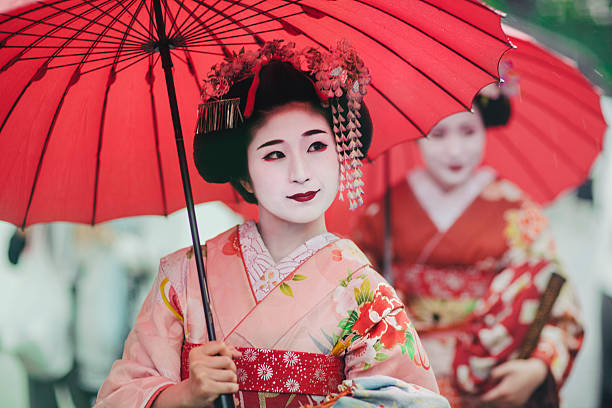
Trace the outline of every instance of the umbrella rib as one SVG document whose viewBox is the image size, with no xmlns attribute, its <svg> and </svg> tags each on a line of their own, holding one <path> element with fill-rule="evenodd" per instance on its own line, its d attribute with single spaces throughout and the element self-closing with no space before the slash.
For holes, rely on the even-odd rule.
<svg viewBox="0 0 612 408">
<path fill-rule="evenodd" d="M 241 26 L 234 28 L 219 32 L 215 32 L 216 35 L 225 34 L 240 30 L 246 30 L 248 33 L 248 35 L 254 35 L 274 31 L 285 30 L 285 28 L 281 27 L 274 29 L 265 30 L 259 31 L 255 31 L 248 29 L 251 27 L 268 23 L 275 21 L 279 22 L 282 21 L 284 22 L 283 18 L 304 14 L 303 12 L 298 12 L 296 13 L 259 22 L 245 25 L 237 21 L 235 22 Z M 212 34 L 206 34 L 201 32 L 186 38 L 189 40 L 204 40 Z M 231 36 L 229 37 L 223 37 L 226 38 L 235 38 Z M 263 43 L 263 40 L 260 39 L 260 42 Z"/>
<path fill-rule="evenodd" d="M 167 35 L 168 38 L 172 38 L 179 33 L 177 32 L 179 31 L 175 31 L 175 34 L 172 34 L 172 27 L 173 27 L 177 28 L 176 19 L 175 15 L 174 17 L 168 10 L 168 17 L 171 21 L 172 22 L 171 27 L 169 33 L 171 34 Z M 179 7 L 177 14 L 177 16 L 179 11 L 180 13 L 181 8 Z M 166 0 L 164 0 L 164 4 L 166 4 L 167 6 Z"/>
<path fill-rule="evenodd" d="M 530 160 L 520 151 L 517 146 L 510 141 L 511 138 L 507 137 L 503 132 L 498 135 L 501 136 L 496 138 L 505 149 L 511 153 L 524 168 L 530 176 L 532 178 L 537 181 L 549 196 L 555 196 L 552 190 L 543 177 L 539 173 L 537 169 L 532 165 Z"/>
<path fill-rule="evenodd" d="M 117 21 L 127 10 L 124 6 L 123 10 L 116 16 L 112 17 L 112 23 L 106 26 L 102 33 L 98 34 L 98 39 L 105 35 L 107 30 L 111 29 L 111 24 Z M 136 51 L 126 52 L 122 54 L 125 56 L 131 55 L 128 59 L 136 58 L 141 55 L 149 53 L 144 50 L 140 49 Z M 115 62 L 116 62 L 123 49 L 122 45 L 125 41 L 128 34 L 127 32 L 124 32 L 124 36 L 119 44 L 119 48 L 116 49 L 116 54 L 114 58 Z M 99 58 L 91 59 L 87 61 L 89 63 L 99 61 L 103 61 L 111 58 L 106 57 L 104 58 Z M 50 68 L 59 68 L 73 65 L 75 64 L 64 64 L 64 65 L 49 67 Z M 132 21 L 137 18 L 135 15 L 131 15 Z M 142 7 L 142 2 L 138 7 L 138 12 Z M 130 4 L 130 5 L 134 3 L 134 0 Z M 100 18 L 101 14 L 97 17 Z M 91 72 L 90 70 L 85 72 Z M 125 61 L 125 59 L 121 61 Z"/>
<path fill-rule="evenodd" d="M 66 26 L 66 22 L 59 24 L 41 20 L 35 20 L 24 17 L 20 15 L 21 16 L 11 16 L 23 21 L 33 23 L 21 29 L 20 31 L 37 25 L 45 25 L 53 27 L 53 31 L 52 29 L 51 32 L 60 29 L 69 30 L 75 32 L 79 34 L 90 34 L 97 37 L 99 33 L 77 28 Z M 10 36 L 2 40 L 5 41 L 16 35 L 21 35 L 21 32 L 15 32 Z M 73 17 L 67 22 L 74 21 L 81 16 L 71 14 Z M 107 38 L 119 39 L 119 37 L 112 36 L 110 35 L 106 35 Z M 60 10 L 54 15 L 60 14 L 62 10 Z M 134 44 L 141 44 L 138 42 L 134 42 Z M 103 4 L 110 3 L 110 0 Z M 88 40 L 81 39 L 80 40 L 86 41 Z M 51 15 L 46 18 L 52 17 Z M 41 37 L 40 39 L 45 38 Z"/>
<path fill-rule="evenodd" d="M 221 48 L 225 57 L 231 56 L 230 52 L 226 45 L 219 39 L 218 39 L 216 34 L 213 31 L 212 36 L 217 45 Z M 199 5 L 194 9 L 190 10 L 183 4 L 180 5 L 189 11 L 189 16 L 192 16 L 193 20 L 199 23 L 202 28 L 207 31 L 211 31 L 208 27 L 204 22 L 200 22 L 199 19 L 201 17 L 193 17 L 195 11 Z M 184 45 L 187 45 L 188 40 L 184 37 Z M 198 84 L 198 88 L 200 89 L 199 81 L 197 79 L 196 81 Z"/>
<path fill-rule="evenodd" d="M 133 24 L 129 24 L 121 23 L 126 26 L 127 30 L 123 31 L 118 29 L 117 30 L 124 33 L 129 31 L 131 29 L 147 40 L 151 40 L 151 35 L 147 29 L 140 21 L 137 17 L 137 15 L 140 11 L 142 7 L 143 0 L 139 4 L 138 10 L 136 14 L 133 14 L 128 8 L 135 2 L 133 2 L 127 7 L 123 6 L 123 1 L 119 0 L 115 0 L 117 4 L 121 5 L 125 12 L 127 12 L 131 17 L 131 23 L 136 22 L 144 30 L 144 34 L 139 31 L 134 29 Z M 134 36 L 135 39 L 139 37 Z"/>
<path fill-rule="evenodd" d="M 189 49 L 186 47 L 179 47 L 175 48 L 178 49 L 195 53 L 200 54 L 211 55 L 220 56 L 222 57 L 226 55 L 224 54 L 219 52 L 205 51 L 199 50 Z M 206 44 L 202 46 L 215 46 L 217 45 L 211 44 Z M 239 43 L 236 45 L 242 45 L 248 43 Z M 252 44 L 257 44 L 255 43 L 249 43 Z M 231 44 L 226 44 L 229 45 L 233 45 Z"/>
<path fill-rule="evenodd" d="M 73 57 L 95 55 L 107 54 L 111 53 L 115 55 L 116 51 L 108 50 L 110 51 L 103 51 L 91 52 L 93 51 L 79 53 L 69 54 L 64 54 L 53 56 L 56 60 L 62 57 Z M 21 58 L 20 61 L 39 60 L 46 59 L 50 58 L 47 56 L 42 56 L 38 57 L 31 57 Z M 109 55 L 109 56 L 89 60 L 86 62 L 93 62 L 114 59 L 114 55 Z M 74 62 L 76 63 L 65 64 L 57 66 L 50 66 L 47 68 L 52 69 L 70 66 L 74 66 L 82 63 L 80 62 Z M 147 53 L 141 50 L 135 50 L 128 52 L 122 54 L 126 56 L 135 54 L 140 55 Z"/>
<path fill-rule="evenodd" d="M 185 0 L 180 0 L 180 3 L 175 17 L 174 15 L 174 23 L 175 31 L 170 30 L 171 35 L 167 36 L 170 38 L 180 34 L 180 28 L 178 24 L 180 14 L 182 9 L 184 5 Z"/>
<path fill-rule="evenodd" d="M 54 39 L 67 40 L 72 38 L 68 37 L 46 34 L 42 38 L 50 39 Z M 17 33 L 16 35 L 17 37 L 22 36 L 26 37 L 27 36 L 32 37 L 41 38 L 41 35 L 37 34 L 29 33 Z M 7 45 L 5 44 L 0 47 L 3 48 L 22 48 L 25 46 Z M 90 39 L 78 38 L 74 38 L 73 41 L 80 41 L 93 42 L 96 40 Z M 100 40 L 99 43 L 112 44 L 120 44 L 117 42 L 109 41 L 105 40 Z M 13 32 L 0 30 L 0 34 L 16 34 Z M 35 48 L 40 48 L 39 46 Z"/>
<path fill-rule="evenodd" d="M 0 135 L 10 116 L 20 100 L 22 98 L 26 91 L 32 83 L 33 81 L 31 78 L 26 85 L 25 85 L 20 93 L 8 111 L 4 119 L 0 125 Z"/>
<path fill-rule="evenodd" d="M 588 169 L 582 170 L 577 163 L 549 138 L 549 132 L 543 132 L 531 121 L 526 116 L 522 115 L 517 115 L 517 118 L 535 134 L 537 134 L 541 137 L 538 139 L 542 141 L 557 154 L 559 154 L 566 163 L 574 172 L 578 176 L 582 176 L 586 172 L 588 172 Z"/>
<path fill-rule="evenodd" d="M 208 6 L 201 1 L 195 0 L 197 7 L 193 10 L 191 15 L 192 19 L 188 26 L 184 28 L 182 36 L 186 37 L 190 36 L 200 28 L 196 23 L 198 23 L 207 27 L 209 32 L 211 30 L 207 22 L 210 18 L 206 20 L 202 20 L 205 15 L 211 10 L 216 13 L 220 12 L 216 9 L 216 5 L 220 3 L 220 1 L 216 1 L 215 3 Z M 203 5 L 205 7 L 204 11 L 198 16 L 194 16 L 198 8 Z M 223 12 L 231 7 L 231 3 L 230 5 L 220 11 Z"/>
<path fill-rule="evenodd" d="M 130 67 L 136 64 L 149 56 L 151 54 L 146 54 L 122 67 L 117 70 L 117 73 L 124 71 Z M 128 60 L 136 58 L 137 57 L 130 57 L 132 58 L 122 59 L 117 61 L 117 63 L 128 61 Z"/>
<path fill-rule="evenodd" d="M 468 106 L 462 102 L 455 96 L 443 86 L 423 71 L 411 63 L 394 50 L 379 40 L 375 38 L 371 35 L 366 33 L 357 27 L 337 17 L 328 14 L 318 9 L 308 6 L 312 9 L 325 15 L 334 20 L 351 28 L 374 41 L 382 47 L 386 49 L 415 70 L 415 71 L 435 85 L 466 110 L 471 110 Z"/>
<path fill-rule="evenodd" d="M 565 96 L 569 99 L 574 100 L 578 104 L 586 111 L 598 118 L 602 117 L 601 111 L 595 109 L 592 105 L 582 102 L 582 99 L 576 98 L 575 94 L 571 93 L 563 87 L 561 87 L 557 84 L 551 81 L 546 77 L 533 74 L 532 73 L 528 74 L 522 73 L 521 77 L 530 78 L 534 78 L 534 82 L 535 81 L 549 89 L 553 90 Z M 584 84 L 580 84 L 578 85 L 584 86 Z"/>
<path fill-rule="evenodd" d="M 209 9 L 205 10 L 203 14 L 198 17 L 198 19 L 192 18 L 195 13 L 203 4 L 203 3 L 199 1 L 195 1 L 197 5 L 185 18 L 180 24 L 177 31 L 184 33 L 183 34 L 187 31 L 203 17 Z M 214 4 L 207 7 L 215 7 L 221 0 L 217 0 Z M 183 0 L 179 6 L 182 8 L 186 8 Z M 185 26 L 189 21 L 189 23 L 185 28 Z"/>
<path fill-rule="evenodd" d="M 409 26 L 422 34 L 446 48 L 458 56 L 462 58 L 499 82 L 500 79 L 497 73 L 491 73 L 479 64 L 473 61 L 448 45 L 431 35 L 427 33 L 413 24 L 383 9 L 367 3 L 363 0 L 355 0 L 358 2 L 366 6 L 370 7 L 383 13 Z"/>
<path fill-rule="evenodd" d="M 408 120 L 411 125 L 424 137 L 426 136 L 426 133 L 401 109 L 384 93 L 381 91 L 371 83 L 370 85 L 372 89 L 373 89 L 379 94 L 395 109 L 407 120 Z"/>
<path fill-rule="evenodd" d="M 163 5 L 164 9 L 164 15 L 166 16 L 167 13 L 167 17 L 171 22 L 172 23 L 169 28 L 166 24 L 165 27 L 168 28 L 168 33 L 172 32 L 173 29 L 177 28 L 176 21 L 175 17 L 172 14 L 170 10 L 168 5 L 167 0 L 162 0 L 161 3 Z M 179 11 L 180 13 L 180 9 L 179 7 Z M 168 38 L 172 38 L 170 37 L 168 36 Z"/>
<path fill-rule="evenodd" d="M 27 205 L 22 224 L 22 228 L 25 228 L 27 220 L 37 185 L 44 157 L 45 157 L 51 134 L 55 125 L 60 110 L 62 106 L 71 84 L 72 78 L 67 85 L 59 102 L 54 114 L 46 136 L 40 156 L 37 165 L 32 186 L 30 190 L 30 193 Z M 73 74 L 73 79 L 78 72 L 78 66 Z"/>
<path fill-rule="evenodd" d="M 148 55 L 149 53 L 143 50 L 139 52 L 135 51 L 131 52 L 122 54 L 130 57 L 120 60 L 121 62 L 135 58 L 144 55 Z M 50 66 L 47 68 L 51 69 L 55 69 L 73 66 L 83 64 L 80 62 L 76 63 L 72 63 Z M 110 57 L 105 57 L 101 58 L 96 58 L 88 60 L 87 63 L 91 63 L 96 62 L 110 60 Z M 95 71 L 95 69 L 91 70 L 87 70 L 82 73 L 89 73 Z M 104 66 L 109 66 L 114 63 L 109 64 Z"/>
<path fill-rule="evenodd" d="M 95 20 L 91 20 L 86 18 L 82 15 L 75 14 L 66 10 L 58 9 L 52 5 L 48 5 L 49 7 L 72 16 L 79 18 L 87 22 L 93 23 L 103 28 L 107 28 L 122 34 L 129 32 L 130 28 L 132 28 L 132 32 L 138 34 L 138 36 L 132 34 L 132 37 L 143 42 L 147 42 L 147 37 L 134 28 L 130 27 L 123 23 L 121 24 L 125 25 L 128 30 L 124 32 L 113 27 L 109 27 Z M 97 6 L 91 3 L 86 3 L 108 17 L 112 18 L 113 17 L 104 10 Z M 119 2 L 117 5 L 121 5 Z M 96 35 L 99 33 L 93 33 Z"/>
<path fill-rule="evenodd" d="M 576 125 L 574 120 L 570 120 L 567 116 L 557 111 L 555 108 L 556 105 L 551 105 L 534 94 L 529 94 L 528 97 L 529 99 L 534 101 L 534 103 L 545 108 L 550 113 L 559 121 L 564 123 L 567 126 L 573 129 L 577 135 L 579 135 L 582 139 L 593 147 L 597 150 L 601 149 L 601 145 L 595 140 L 589 137 L 584 131 L 584 129 L 581 129 Z M 603 121 L 603 118 L 600 116 L 597 118 Z"/>
<path fill-rule="evenodd" d="M 551 61 L 561 60 L 563 64 L 568 65 L 568 68 L 564 69 L 568 79 L 571 79 L 576 82 L 580 82 L 579 85 L 589 84 L 589 81 L 584 78 L 579 72 L 577 67 L 572 67 L 559 56 L 544 50 L 537 50 L 540 54 L 534 55 L 525 51 L 521 51 L 520 44 L 519 45 L 514 53 L 515 57 L 509 56 L 510 59 L 525 60 L 539 65 L 549 69 L 552 71 L 556 71 L 564 67 L 554 63 Z M 575 63 L 572 59 L 571 61 Z"/>
<path fill-rule="evenodd" d="M 226 15 L 219 11 L 214 10 L 221 15 L 227 20 L 228 19 L 232 21 L 230 22 L 214 28 L 216 30 L 235 24 L 239 24 L 239 27 L 238 27 L 223 31 L 214 31 L 217 35 L 239 30 L 258 25 L 269 23 L 274 21 L 281 22 L 286 22 L 282 19 L 306 13 L 303 11 L 295 12 L 287 15 L 278 17 L 270 14 L 270 11 L 276 10 L 289 5 L 289 3 L 284 5 L 275 7 L 268 10 L 262 10 L 254 7 L 254 5 L 249 6 L 249 9 L 252 9 L 259 14 L 249 16 L 239 19 L 233 19 L 231 15 Z M 253 17 L 264 15 L 270 19 L 246 25 L 241 23 Z M 193 30 L 186 36 L 188 37 L 200 39 L 202 37 L 201 33 L 192 34 Z M 218 22 L 224 21 L 222 19 Z"/>
<path fill-rule="evenodd" d="M 502 43 L 511 48 L 513 48 L 512 44 L 506 39 L 506 40 L 501 39 L 494 35 L 468 21 L 436 5 L 435 5 L 428 1 L 424 0 L 419 0 L 422 2 L 447 14 L 464 23 L 465 24 L 470 26 L 492 38 Z M 498 13 L 492 10 L 489 7 L 485 6 L 484 7 L 486 10 L 494 14 L 499 15 Z M 469 2 L 482 7 L 483 5 L 479 3 Z"/>
<path fill-rule="evenodd" d="M 221 40 L 226 39 L 230 39 L 248 36 L 254 36 L 261 34 L 278 31 L 282 31 L 285 29 L 278 27 L 280 28 L 276 28 L 267 30 L 257 31 L 251 31 L 247 33 L 232 35 L 233 36 L 222 37 L 218 38 Z M 206 40 L 202 40 L 194 41 L 189 41 L 184 44 L 189 46 L 199 45 L 203 45 L 209 43 L 213 40 Z M 258 45 L 262 43 L 257 42 Z M 259 37 L 257 36 L 257 38 L 261 38 Z"/>
<path fill-rule="evenodd" d="M 200 17 L 201 18 L 210 10 L 216 13 L 203 22 L 212 30 L 218 30 L 229 25 L 241 23 L 248 19 L 259 16 L 264 15 L 269 11 L 288 6 L 290 4 L 284 4 L 280 6 L 273 7 L 272 9 L 265 11 L 255 8 L 255 7 L 263 2 L 263 0 L 252 5 L 246 6 L 238 2 L 230 2 L 230 5 L 222 10 L 217 10 L 214 6 L 210 6 Z M 250 9 L 252 9 L 257 13 L 252 15 L 236 19 L 233 17 Z M 244 7 L 240 10 L 230 14 L 225 14 L 225 11 L 234 5 Z M 220 20 L 208 24 L 211 19 L 221 16 Z M 219 26 L 213 27 L 217 24 L 228 20 L 232 21 Z M 197 27 L 188 31 L 187 35 L 191 35 Z M 270 21 L 264 21 L 262 24 Z"/>
<path fill-rule="evenodd" d="M 0 127 L 0 131 L 1 133 L 8 120 L 10 116 L 30 85 L 34 82 L 36 77 L 42 77 L 45 73 L 48 67 L 49 63 L 53 60 L 54 56 L 47 56 L 47 61 L 42 64 L 39 68 L 32 76 L 24 88 L 15 100 L 13 104 L 5 117 L 2 122 L 2 124 Z M 78 32 L 74 34 L 72 39 L 67 39 L 64 44 L 68 43 L 78 35 Z M 0 69 L 0 73 L 1 72 L 4 68 Z M 74 18 L 70 19 L 74 21 Z M 26 51 L 24 50 L 22 53 Z M 7 67 L 5 64 L 5 68 Z"/>
<path fill-rule="evenodd" d="M 111 68 L 107 82 L 103 103 L 98 133 L 98 142 L 96 156 L 96 164 L 92 209 L 91 225 L 95 224 L 97 214 L 98 194 L 99 189 L 100 169 L 101 160 L 100 160 L 102 148 L 102 142 L 104 131 L 104 125 L 108 101 L 108 96 L 110 87 L 115 80 L 116 72 Z"/>
</svg>

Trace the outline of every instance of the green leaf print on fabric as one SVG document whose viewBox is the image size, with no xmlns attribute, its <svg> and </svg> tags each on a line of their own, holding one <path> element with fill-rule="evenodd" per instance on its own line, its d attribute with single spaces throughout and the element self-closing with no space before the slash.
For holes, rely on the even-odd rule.
<svg viewBox="0 0 612 408">
<path fill-rule="evenodd" d="M 384 353 L 377 353 L 375 356 L 375 360 L 381 362 L 379 361 L 384 361 L 389 358 L 389 355 Z"/>
<path fill-rule="evenodd" d="M 347 278 L 340 280 L 340 286 L 345 287 L 345 288 L 349 286 L 347 285 L 352 281 L 353 277 L 353 275 L 355 272 L 350 269 L 347 269 Z M 364 276 L 365 278 L 365 274 L 360 276 Z"/>
<path fill-rule="evenodd" d="M 292 297 L 294 297 L 291 287 L 285 282 L 282 282 L 279 286 L 281 292 L 287 296 Z M 292 281 L 302 281 L 308 278 L 306 277 L 308 276 L 298 274 L 294 274 L 290 279 Z"/>
<path fill-rule="evenodd" d="M 293 297 L 293 293 L 291 288 L 289 285 L 284 282 L 283 281 L 280 285 L 280 289 L 282 293 L 288 296 Z"/>
<path fill-rule="evenodd" d="M 413 335 L 411 331 L 410 330 L 406 330 L 405 335 L 406 333 L 406 339 L 404 343 L 405 344 L 400 345 L 402 353 L 403 354 L 404 354 L 408 353 L 409 357 L 413 360 L 414 360 L 415 348 L 415 340 Z M 412 325 L 412 323 L 409 324 Z"/>
<path fill-rule="evenodd" d="M 342 329 L 342 331 L 339 337 L 342 338 L 346 337 L 347 335 L 351 334 L 352 328 L 359 316 L 357 311 L 353 310 L 352 310 L 348 312 L 349 316 L 346 318 L 342 319 L 338 325 L 338 327 Z"/>
<path fill-rule="evenodd" d="M 371 289 L 371 285 L 369 279 L 366 278 L 358 290 L 357 288 L 354 289 L 355 297 L 358 306 L 360 306 L 364 303 L 373 301 L 373 292 Z"/>
</svg>

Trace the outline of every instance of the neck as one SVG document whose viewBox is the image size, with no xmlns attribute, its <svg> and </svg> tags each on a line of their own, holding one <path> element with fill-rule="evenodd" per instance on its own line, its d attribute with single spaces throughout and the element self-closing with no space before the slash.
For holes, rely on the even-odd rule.
<svg viewBox="0 0 612 408">
<path fill-rule="evenodd" d="M 314 221 L 307 223 L 294 223 L 288 222 L 277 217 L 260 207 L 258 227 L 264 243 L 275 262 L 277 262 L 282 259 L 308 240 L 327 231 L 325 223 L 324 214 Z"/>
<path fill-rule="evenodd" d="M 435 185 L 442 191 L 447 194 L 453 191 L 463 185 L 472 177 L 474 173 L 470 174 L 466 179 L 461 182 L 457 184 L 450 184 L 445 182 L 437 177 L 431 172 L 426 168 L 425 173 L 430 180 L 432 180 Z"/>
</svg>

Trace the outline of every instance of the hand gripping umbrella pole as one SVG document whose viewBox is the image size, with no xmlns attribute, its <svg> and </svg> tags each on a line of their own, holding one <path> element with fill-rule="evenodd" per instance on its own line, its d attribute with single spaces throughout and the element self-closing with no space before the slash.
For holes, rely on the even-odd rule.
<svg viewBox="0 0 612 408">
<path fill-rule="evenodd" d="M 210 306 L 202 254 L 194 207 L 193 197 L 188 169 L 177 101 L 172 70 L 172 64 L 169 45 L 169 40 L 166 34 L 160 0 L 153 0 L 153 4 L 159 40 L 158 46 L 165 75 L 166 84 L 170 106 L 181 175 L 189 221 L 199 281 L 208 337 L 210 342 L 216 340 L 214 325 Z M 231 394 L 222 394 L 215 402 L 216 408 L 234 408 L 233 398 Z"/>
</svg>

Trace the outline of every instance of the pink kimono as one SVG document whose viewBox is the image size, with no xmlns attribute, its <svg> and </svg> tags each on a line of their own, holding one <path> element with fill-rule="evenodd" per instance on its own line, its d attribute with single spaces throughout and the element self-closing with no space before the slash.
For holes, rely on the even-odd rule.
<svg viewBox="0 0 612 408">
<path fill-rule="evenodd" d="M 465 183 L 449 193 L 444 193 L 423 169 L 418 169 L 409 174 L 406 181 L 395 186 L 391 191 L 394 287 L 404 301 L 432 361 L 442 393 L 454 407 L 480 406 L 477 396 L 493 386 L 487 377 L 493 367 L 517 355 L 529 324 L 533 321 L 541 294 L 552 271 L 563 273 L 546 220 L 539 207 L 510 182 L 499 178 L 491 168 L 481 168 Z M 547 383 L 555 394 L 567 377 L 583 339 L 580 309 L 572 292 L 570 283 L 566 283 L 555 303 L 550 320 L 541 333 L 539 343 L 532 356 L 542 359 L 550 368 Z M 376 264 L 382 261 L 383 212 L 381 203 L 373 203 L 364 209 L 352 236 Z"/>
<path fill-rule="evenodd" d="M 328 233 L 312 238 L 275 265 L 253 221 L 249 221 L 222 234 L 206 243 L 204 254 L 208 284 L 217 338 L 242 349 L 242 358 L 237 362 L 240 406 L 295 407 L 306 404 L 315 404 L 330 392 L 337 392 L 341 380 L 379 374 L 394 377 L 436 392 L 438 388 L 426 354 L 415 331 L 393 289 L 371 268 L 367 259 L 353 242 Z M 162 259 L 158 276 L 125 343 L 123 358 L 117 361 L 99 392 L 95 407 L 150 407 L 161 390 L 188 377 L 187 356 L 190 348 L 207 341 L 196 268 L 191 248 L 176 252 Z"/>
</svg>

